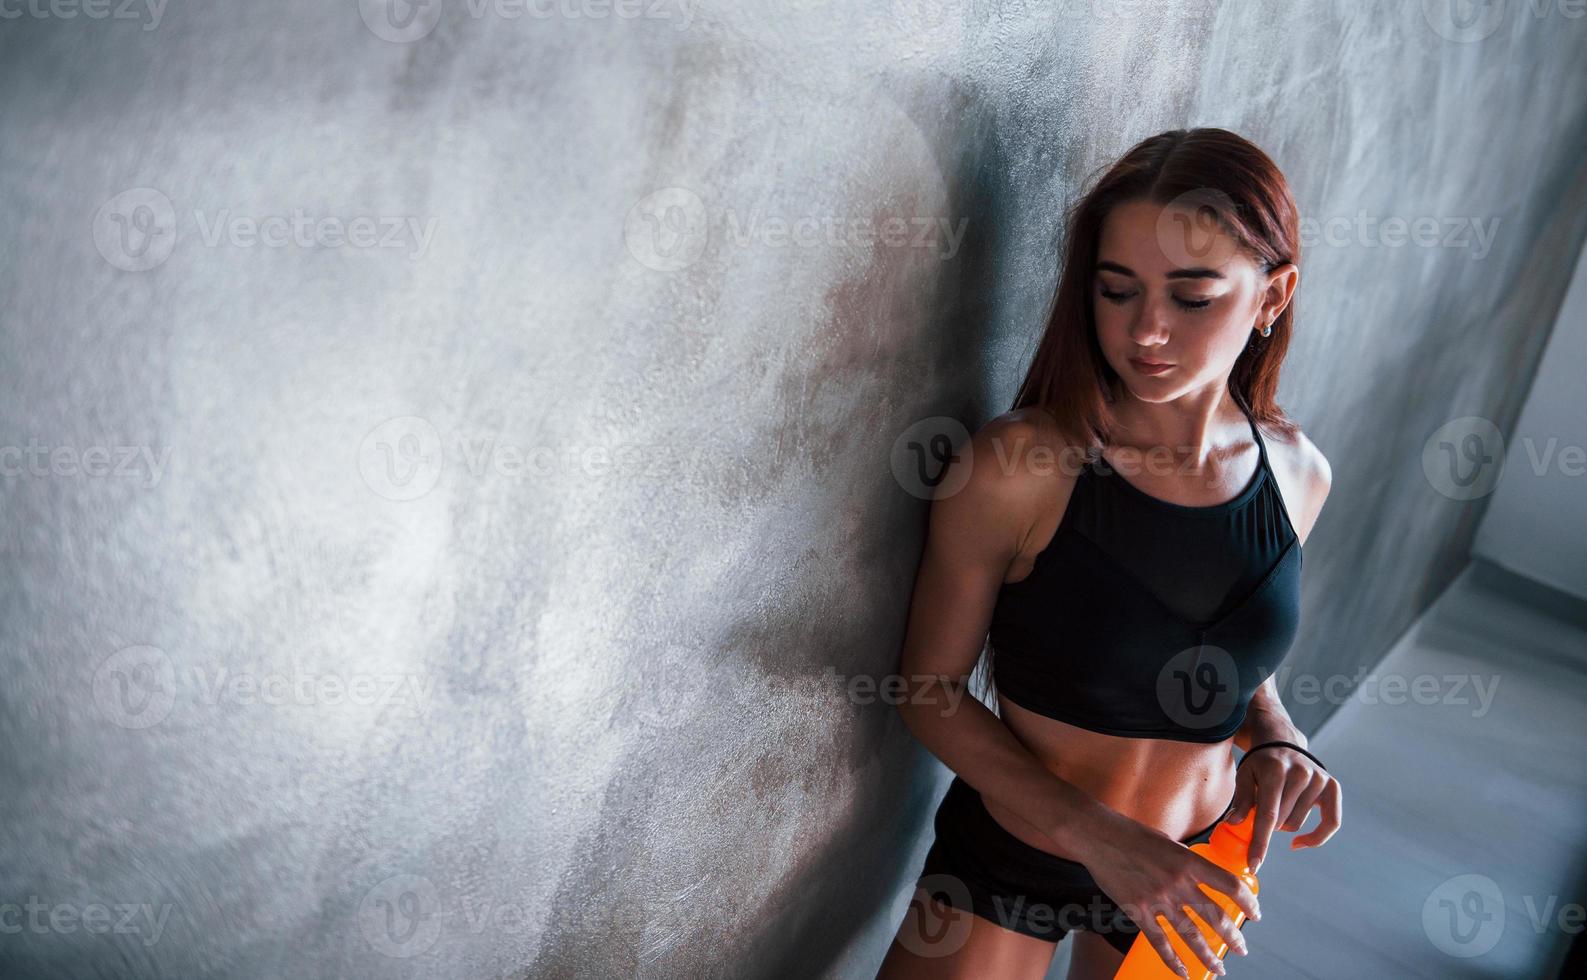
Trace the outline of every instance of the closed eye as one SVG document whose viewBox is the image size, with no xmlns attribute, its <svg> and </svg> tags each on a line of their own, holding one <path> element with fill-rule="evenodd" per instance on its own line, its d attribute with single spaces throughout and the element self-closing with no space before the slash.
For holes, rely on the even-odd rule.
<svg viewBox="0 0 1587 980">
<path fill-rule="evenodd" d="M 1196 311 L 1205 309 L 1212 304 L 1212 299 L 1198 300 L 1186 300 L 1174 295 L 1173 300 L 1179 307 L 1188 311 Z M 1135 296 L 1135 292 L 1118 292 L 1102 289 L 1101 294 L 1104 298 L 1116 304 L 1122 304 Z"/>
</svg>

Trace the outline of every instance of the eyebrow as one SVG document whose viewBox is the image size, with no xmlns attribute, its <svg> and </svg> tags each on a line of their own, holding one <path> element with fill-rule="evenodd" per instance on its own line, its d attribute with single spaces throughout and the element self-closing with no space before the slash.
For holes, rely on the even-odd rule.
<svg viewBox="0 0 1587 980">
<path fill-rule="evenodd" d="M 1175 269 L 1168 272 L 1166 278 L 1171 280 L 1178 279 L 1224 279 L 1225 277 L 1217 270 L 1205 267 Z M 1127 267 L 1115 262 L 1105 260 L 1097 262 L 1096 271 L 1108 271 L 1138 279 L 1137 273 Z"/>
</svg>

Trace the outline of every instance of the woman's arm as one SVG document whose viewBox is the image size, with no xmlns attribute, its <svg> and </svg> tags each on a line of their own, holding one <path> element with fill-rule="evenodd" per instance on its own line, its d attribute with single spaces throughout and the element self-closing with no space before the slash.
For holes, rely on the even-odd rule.
<svg viewBox="0 0 1587 980">
<path fill-rule="evenodd" d="M 1342 823 L 1342 797 L 1339 782 L 1304 754 L 1281 748 L 1265 749 L 1240 766 L 1229 822 L 1239 822 L 1253 806 L 1256 810 L 1248 861 L 1253 870 L 1259 869 L 1266 856 L 1274 829 L 1295 833 L 1304 823 L 1314 805 L 1320 807 L 1323 816 L 1317 828 L 1292 840 L 1291 849 L 1322 845 Z M 1270 676 L 1254 695 L 1244 724 L 1234 737 L 1235 744 L 1243 750 L 1270 741 L 1288 741 L 1307 749 L 1310 745 L 1302 732 L 1294 725 L 1279 698 L 1274 677 Z"/>
<path fill-rule="evenodd" d="M 1055 482 L 1073 477 L 1039 475 L 1058 471 L 1056 454 L 1035 454 L 1038 432 L 1034 423 L 1006 415 L 986 425 L 950 462 L 932 504 L 924 550 L 915 582 L 899 667 L 908 695 L 898 706 L 907 728 L 940 760 L 984 796 L 999 803 L 1048 836 L 1066 853 L 1083 856 L 1098 836 L 1097 826 L 1118 815 L 1088 794 L 1049 771 L 986 706 L 967 693 L 968 678 L 984 646 L 993 609 L 1005 575 L 1032 528 L 1040 496 L 1058 491 Z"/>
<path fill-rule="evenodd" d="M 1280 740 L 1292 742 L 1308 749 L 1309 744 L 1305 736 L 1293 723 L 1277 692 L 1276 675 L 1271 675 L 1254 693 L 1244 722 L 1233 738 L 1234 744 L 1243 751 L 1254 745 L 1269 741 Z"/>
<path fill-rule="evenodd" d="M 1294 464 L 1304 475 L 1299 481 L 1304 490 L 1296 496 L 1296 514 L 1300 516 L 1300 522 L 1294 526 L 1298 535 L 1297 547 L 1304 545 L 1318 519 L 1331 489 L 1331 467 L 1324 455 L 1304 434 L 1297 431 L 1293 445 L 1283 444 L 1286 457 L 1292 455 L 1303 462 Z M 1280 698 L 1274 673 L 1255 692 L 1244 723 L 1234 737 L 1235 744 L 1243 750 L 1265 741 L 1284 740 L 1309 748 L 1308 740 L 1292 722 Z"/>
<path fill-rule="evenodd" d="M 1336 832 L 1342 822 L 1342 800 L 1339 782 L 1301 753 L 1280 748 L 1264 750 L 1241 765 L 1229 820 L 1238 822 L 1252 805 L 1257 808 L 1250 851 L 1250 865 L 1257 869 L 1265 858 L 1272 830 L 1299 831 L 1313 806 L 1321 807 L 1322 819 L 1315 829 L 1292 840 L 1291 849 L 1320 846 Z M 1234 737 L 1235 744 L 1243 750 L 1267 741 L 1287 741 L 1309 749 L 1307 737 L 1293 724 L 1279 697 L 1274 674 L 1255 693 L 1243 726 Z M 1296 512 L 1302 517 L 1296 528 L 1303 545 L 1318 519 L 1331 487 L 1331 467 L 1323 453 L 1303 435 L 1297 433 L 1295 445 L 1302 461 L 1304 492 L 1298 496 Z"/>
</svg>

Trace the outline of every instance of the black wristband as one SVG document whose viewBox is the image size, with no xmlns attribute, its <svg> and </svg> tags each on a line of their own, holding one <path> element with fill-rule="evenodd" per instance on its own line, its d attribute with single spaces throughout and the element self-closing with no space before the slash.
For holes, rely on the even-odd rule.
<svg viewBox="0 0 1587 980">
<path fill-rule="evenodd" d="M 1314 755 L 1306 749 L 1291 742 L 1279 740 L 1274 740 L 1253 746 L 1245 752 L 1236 767 L 1237 770 L 1251 754 L 1262 749 L 1277 747 L 1291 748 L 1301 753 L 1316 763 L 1318 767 L 1327 773 L 1327 767 Z"/>
</svg>

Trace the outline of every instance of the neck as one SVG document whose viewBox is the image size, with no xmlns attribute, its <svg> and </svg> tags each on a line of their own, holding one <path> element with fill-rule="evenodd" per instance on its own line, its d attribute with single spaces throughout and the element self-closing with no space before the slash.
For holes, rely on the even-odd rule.
<svg viewBox="0 0 1587 980">
<path fill-rule="evenodd" d="M 1189 393 L 1167 402 L 1145 402 L 1136 397 L 1125 388 L 1112 407 L 1117 426 L 1113 444 L 1148 451 L 1159 446 L 1171 447 L 1176 459 L 1198 468 L 1233 444 L 1241 444 L 1241 434 L 1248 431 L 1251 423 L 1225 384 Z"/>
</svg>

